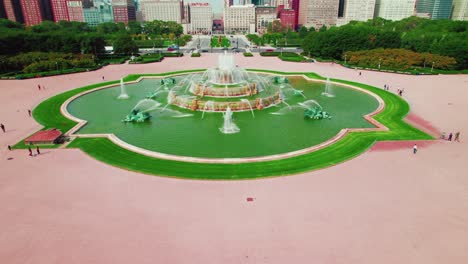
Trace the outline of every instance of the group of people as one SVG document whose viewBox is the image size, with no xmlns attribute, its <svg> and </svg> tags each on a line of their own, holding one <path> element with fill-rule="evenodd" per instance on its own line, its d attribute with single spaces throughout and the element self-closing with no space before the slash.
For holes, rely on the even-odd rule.
<svg viewBox="0 0 468 264">
<path fill-rule="evenodd" d="M 445 140 L 452 141 L 453 138 L 453 141 L 459 142 L 460 134 L 460 132 L 459 131 L 454 134 L 451 131 L 448 136 L 449 137 L 447 137 L 445 132 L 442 132 L 441 139 Z"/>
<path fill-rule="evenodd" d="M 29 148 L 28 146 L 29 156 L 33 156 L 33 152 L 30 146 Z M 39 146 L 36 146 L 36 149 L 37 155 L 40 155 L 40 151 Z"/>
<path fill-rule="evenodd" d="M 389 91 L 389 85 L 385 84 L 384 85 L 384 90 Z"/>
</svg>

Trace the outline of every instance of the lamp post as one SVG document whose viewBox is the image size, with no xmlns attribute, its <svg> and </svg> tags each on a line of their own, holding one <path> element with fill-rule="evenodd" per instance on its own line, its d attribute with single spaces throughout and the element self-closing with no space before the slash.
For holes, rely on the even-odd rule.
<svg viewBox="0 0 468 264">
<path fill-rule="evenodd" d="M 381 60 L 382 60 L 380 57 L 378 66 L 379 72 L 381 68 Z"/>
<path fill-rule="evenodd" d="M 58 71 L 58 62 L 57 61 L 55 62 L 56 66 L 56 70 Z"/>
<path fill-rule="evenodd" d="M 432 62 L 431 73 L 433 71 L 435 62 L 434 61 Z"/>
<path fill-rule="evenodd" d="M 347 63 L 347 54 L 344 55 L 345 61 L 345 66 Z"/>
</svg>

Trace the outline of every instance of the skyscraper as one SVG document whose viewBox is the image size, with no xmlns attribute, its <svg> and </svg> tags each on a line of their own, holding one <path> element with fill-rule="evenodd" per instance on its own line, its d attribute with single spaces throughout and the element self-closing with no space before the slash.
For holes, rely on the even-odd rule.
<svg viewBox="0 0 468 264">
<path fill-rule="evenodd" d="M 65 20 L 63 21 L 68 21 L 69 19 L 67 7 L 67 0 L 50 0 L 53 17 L 53 21 L 57 22 L 60 21 Z"/>
<path fill-rule="evenodd" d="M 399 20 L 415 15 L 416 0 L 376 0 L 376 3 L 374 17 L 381 17 L 385 19 L 392 20 Z"/>
<path fill-rule="evenodd" d="M 69 19 L 69 21 L 73 21 L 84 22 L 84 18 L 83 3 L 81 0 L 67 0 L 67 8 Z"/>
<path fill-rule="evenodd" d="M 45 20 L 45 15 L 43 10 L 42 1 L 40 0 L 21 0 L 21 7 L 23 12 L 24 18 L 24 22 L 26 26 L 30 26 L 34 25 L 39 24 L 44 20 Z"/>
<path fill-rule="evenodd" d="M 340 7 L 338 11 L 338 17 L 337 25 L 343 25 L 348 23 L 351 21 L 366 21 L 373 18 L 375 9 L 375 4 L 376 0 L 340 0 Z"/>
<path fill-rule="evenodd" d="M 452 11 L 452 0 L 418 0 L 417 3 L 416 8 L 416 12 L 419 14 L 429 14 L 427 15 L 433 19 L 449 19 Z"/>
<path fill-rule="evenodd" d="M 302 0 L 299 5 L 299 24 L 307 27 L 311 27 L 320 28 L 323 26 L 331 26 L 336 25 L 339 5 L 339 0 Z"/>
<path fill-rule="evenodd" d="M 188 31 L 192 34 L 208 34 L 212 32 L 213 22 L 213 13 L 211 5 L 208 3 L 190 3 L 188 6 L 189 9 L 188 13 L 190 23 L 188 26 Z"/>
<path fill-rule="evenodd" d="M 464 0 L 454 0 L 453 3 L 452 19 L 455 20 L 459 20 L 464 21 L 468 20 L 468 1 Z"/>
<path fill-rule="evenodd" d="M 24 18 L 20 0 L 3 0 L 3 5 L 5 8 L 6 17 L 10 20 L 21 23 L 24 23 Z"/>
<path fill-rule="evenodd" d="M 127 23 L 130 21 L 135 21 L 136 19 L 136 11 L 135 4 L 133 0 L 113 0 L 112 3 L 114 17 L 114 21 L 116 22 L 120 22 Z"/>
</svg>

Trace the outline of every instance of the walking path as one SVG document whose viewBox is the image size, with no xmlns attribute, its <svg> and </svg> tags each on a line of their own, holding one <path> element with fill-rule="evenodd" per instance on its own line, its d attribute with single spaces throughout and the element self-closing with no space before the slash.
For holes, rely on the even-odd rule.
<svg viewBox="0 0 468 264">
<path fill-rule="evenodd" d="M 107 66 L 99 71 L 20 81 L 0 80 L 0 122 L 6 125 L 7 133 L 0 132 L 0 203 L 2 210 L 0 240 L 0 262 L 5 263 L 358 263 L 466 263 L 468 255 L 468 183 L 466 158 L 468 153 L 465 138 L 468 132 L 468 124 L 466 116 L 468 96 L 468 75 L 436 76 L 412 76 L 363 71 L 361 76 L 354 70 L 335 65 L 318 63 L 305 64 L 282 62 L 275 58 L 246 58 L 236 54 L 237 64 L 242 67 L 286 71 L 314 71 L 324 76 L 362 82 L 381 87 L 387 83 L 393 92 L 402 87 L 412 109 L 413 121 L 437 131 L 454 132 L 461 131 L 461 143 L 440 141 L 431 144 L 422 144 L 417 154 L 412 154 L 412 142 L 397 142 L 398 148 L 379 148 L 380 142 L 370 151 L 352 160 L 327 169 L 292 176 L 244 181 L 195 181 L 153 177 L 119 169 L 100 162 L 75 149 L 44 150 L 40 156 L 29 157 L 26 150 L 7 151 L 6 144 L 13 144 L 41 128 L 26 112 L 48 97 L 69 89 L 106 80 L 114 80 L 131 73 L 153 73 L 203 68 L 217 64 L 217 55 L 203 54 L 201 58 L 167 58 L 163 62 L 144 65 L 123 65 Z M 37 84 L 47 89 L 38 91 Z"/>
</svg>

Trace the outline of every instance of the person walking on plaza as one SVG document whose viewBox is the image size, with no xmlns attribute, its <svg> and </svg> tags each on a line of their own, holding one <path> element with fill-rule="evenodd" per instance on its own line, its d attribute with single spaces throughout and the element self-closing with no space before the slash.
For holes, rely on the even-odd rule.
<svg viewBox="0 0 468 264">
<path fill-rule="evenodd" d="M 0 127 L 5 134 L 6 130 L 5 132 L 5 125 L 4 127 L 3 123 L 0 123 Z"/>
<path fill-rule="evenodd" d="M 414 144 L 413 149 L 413 154 L 416 154 L 418 150 L 418 148 L 416 144 Z"/>
<path fill-rule="evenodd" d="M 9 151 L 13 150 L 12 149 L 10 145 L 7 146 Z"/>
<path fill-rule="evenodd" d="M 31 147 L 28 147 L 29 155 L 30 156 L 34 155 L 32 153 L 32 151 Z"/>
<path fill-rule="evenodd" d="M 460 132 L 458 132 L 460 131 L 456 132 L 455 136 L 454 141 L 459 142 L 459 140 Z"/>
<path fill-rule="evenodd" d="M 453 134 L 451 133 L 450 133 L 447 140 L 450 141 L 452 141 Z"/>
<path fill-rule="evenodd" d="M 41 88 L 41 87 L 38 83 L 38 89 L 40 92 Z"/>
<path fill-rule="evenodd" d="M 28 114 L 30 118 L 32 115 L 32 111 L 28 109 Z"/>
<path fill-rule="evenodd" d="M 36 146 L 37 155 L 40 155 L 40 151 L 39 146 Z"/>
</svg>

